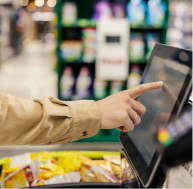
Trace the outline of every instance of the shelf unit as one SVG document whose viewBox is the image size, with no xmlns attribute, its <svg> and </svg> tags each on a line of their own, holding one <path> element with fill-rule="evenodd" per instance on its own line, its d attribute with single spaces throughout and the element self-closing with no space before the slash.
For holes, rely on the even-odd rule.
<svg viewBox="0 0 193 189">
<path fill-rule="evenodd" d="M 90 19 L 92 14 L 93 6 L 95 0 L 70 0 L 76 3 L 78 10 L 78 19 L 75 23 L 71 24 L 67 24 L 62 21 L 62 5 L 67 0 L 58 0 L 55 10 L 57 14 L 58 20 L 57 28 L 58 32 L 57 43 L 57 56 L 58 88 L 58 98 L 62 100 L 66 100 L 61 98 L 60 91 L 61 93 L 60 86 L 60 82 L 62 75 L 64 67 L 69 66 L 73 67 L 73 70 L 76 76 L 79 72 L 80 68 L 85 66 L 88 67 L 94 79 L 95 77 L 95 61 L 88 63 L 84 62 L 81 55 L 81 58 L 77 60 L 65 60 L 61 55 L 60 50 L 60 46 L 65 36 L 65 31 L 68 30 L 79 30 L 79 31 L 83 28 L 96 28 L 97 22 Z M 141 25 L 136 27 L 131 25 L 130 28 L 131 32 L 141 32 L 144 37 L 146 33 L 150 32 L 155 33 L 159 33 L 161 38 L 160 43 L 166 44 L 166 37 L 167 29 L 169 14 L 169 0 L 164 0 L 167 8 L 166 13 L 164 26 L 160 27 L 154 27 L 145 23 Z M 88 139 L 83 139 L 79 141 L 86 142 L 118 142 L 118 130 L 115 129 L 111 131 L 102 130 L 95 136 Z M 143 71 L 147 62 L 147 58 L 145 57 L 140 60 L 136 62 L 130 62 L 130 67 L 134 64 L 139 65 L 141 70 Z M 109 81 L 107 86 L 107 90 L 109 91 L 110 81 Z M 124 84 L 124 90 L 126 87 L 126 80 Z M 145 47 L 145 51 L 147 52 L 147 47 Z M 112 3 L 117 1 L 110 0 L 112 1 Z M 125 0 L 126 3 L 130 0 Z M 95 100 L 94 97 L 91 99 Z"/>
</svg>

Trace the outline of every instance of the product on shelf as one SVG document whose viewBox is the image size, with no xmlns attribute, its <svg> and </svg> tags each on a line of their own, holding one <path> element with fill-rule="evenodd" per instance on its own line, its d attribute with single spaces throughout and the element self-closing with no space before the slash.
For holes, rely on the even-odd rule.
<svg viewBox="0 0 193 189">
<path fill-rule="evenodd" d="M 171 0 L 170 3 L 169 10 L 170 8 L 170 16 L 168 25 L 167 38 L 167 42 L 169 45 L 176 46 L 182 48 L 192 49 L 192 1 L 190 0 L 182 1 L 184 0 L 178 0 L 180 1 L 175 0 Z"/>
<path fill-rule="evenodd" d="M 83 50 L 83 61 L 86 62 L 93 62 L 95 60 L 96 56 L 96 29 L 94 28 L 85 28 L 82 30 L 82 34 Z"/>
<path fill-rule="evenodd" d="M 136 26 L 137 26 L 144 23 L 145 21 L 146 4 L 144 0 L 132 0 L 128 2 L 126 10 L 127 12 L 127 17 L 129 20 L 131 25 Z"/>
<path fill-rule="evenodd" d="M 92 94 L 92 77 L 90 71 L 87 67 L 83 67 L 82 69 L 81 67 L 79 74 L 77 78 L 75 90 L 76 90 L 76 95 L 72 98 L 75 100 L 82 99 L 86 99 L 91 98 Z"/>
<path fill-rule="evenodd" d="M 125 18 L 126 17 L 125 8 L 125 4 L 120 2 L 116 2 L 118 3 L 113 4 L 113 12 L 114 18 Z"/>
<path fill-rule="evenodd" d="M 154 26 L 155 27 L 159 27 L 163 25 L 165 21 L 166 5 L 164 1 L 162 0 L 149 0 L 148 3 L 147 19 L 147 23 Z"/>
<path fill-rule="evenodd" d="M 61 54 L 64 60 L 65 59 L 67 61 L 72 61 L 77 60 L 81 58 L 82 46 L 82 45 L 81 41 L 63 41 L 61 44 L 60 50 L 61 48 Z"/>
<path fill-rule="evenodd" d="M 153 49 L 155 45 L 155 44 L 160 42 L 160 38 L 159 34 L 153 33 L 147 33 L 146 35 L 147 49 L 147 53 L 146 57 L 148 60 L 150 56 Z"/>
<path fill-rule="evenodd" d="M 141 80 L 140 69 L 138 65 L 133 65 L 131 68 L 131 72 L 128 77 L 127 84 L 127 89 L 129 89 L 138 85 L 139 85 Z"/>
<path fill-rule="evenodd" d="M 139 61 L 145 57 L 145 44 L 143 39 L 143 35 L 139 33 L 131 33 L 130 43 L 130 47 L 129 54 L 130 60 L 131 62 L 135 62 Z"/>
<path fill-rule="evenodd" d="M 94 95 L 96 100 L 99 100 L 104 98 L 107 97 L 107 81 L 106 81 L 99 79 L 96 78 L 94 82 Z"/>
<path fill-rule="evenodd" d="M 94 13 L 92 17 L 92 18 L 96 20 L 101 19 L 108 19 L 113 17 L 113 15 L 110 3 L 107 1 L 103 0 L 98 2 L 97 2 L 94 7 Z"/>
<path fill-rule="evenodd" d="M 63 4 L 62 11 L 62 18 L 63 22 L 67 24 L 71 24 L 75 22 L 77 19 L 77 7 L 75 3 L 73 2 L 66 2 Z"/>
<path fill-rule="evenodd" d="M 110 95 L 117 93 L 123 90 L 124 84 L 124 82 L 122 81 L 112 81 L 110 87 Z"/>
<path fill-rule="evenodd" d="M 60 91 L 61 89 L 60 93 L 62 94 L 60 94 L 62 99 L 69 100 L 71 100 L 72 96 L 74 92 L 75 81 L 75 77 L 73 73 L 73 71 L 71 67 L 66 67 L 63 72 L 63 74 L 61 78 L 60 85 Z"/>
</svg>

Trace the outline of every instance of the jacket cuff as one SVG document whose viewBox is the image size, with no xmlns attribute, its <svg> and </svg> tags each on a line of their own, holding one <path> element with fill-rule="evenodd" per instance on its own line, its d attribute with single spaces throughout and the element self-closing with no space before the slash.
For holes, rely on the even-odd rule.
<svg viewBox="0 0 193 189">
<path fill-rule="evenodd" d="M 72 117 L 72 131 L 71 140 L 69 141 L 73 141 L 85 138 L 88 138 L 93 136 L 97 134 L 100 129 L 101 119 L 100 111 L 95 101 L 89 100 L 79 100 L 81 101 L 66 102 L 67 105 L 69 105 L 70 116 Z"/>
</svg>

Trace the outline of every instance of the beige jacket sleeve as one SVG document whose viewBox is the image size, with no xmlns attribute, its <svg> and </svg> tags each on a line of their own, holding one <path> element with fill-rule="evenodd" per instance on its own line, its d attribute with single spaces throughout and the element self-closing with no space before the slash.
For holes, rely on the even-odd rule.
<svg viewBox="0 0 193 189">
<path fill-rule="evenodd" d="M 53 98 L 47 98 L 30 101 L 22 99 L 9 95 L 0 93 L 0 146 L 19 145 L 45 145 L 65 143 L 70 141 L 74 141 L 79 139 L 86 138 L 93 136 L 97 134 L 100 128 L 101 117 L 99 109 L 94 101 L 86 100 L 69 102 L 61 101 L 57 99 Z"/>
</svg>

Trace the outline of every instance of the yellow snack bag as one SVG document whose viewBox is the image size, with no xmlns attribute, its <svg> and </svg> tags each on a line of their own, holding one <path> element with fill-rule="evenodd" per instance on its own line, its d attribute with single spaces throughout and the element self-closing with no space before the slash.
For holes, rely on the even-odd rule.
<svg viewBox="0 0 193 189">
<path fill-rule="evenodd" d="M 101 168 L 99 167 L 98 166 L 99 170 L 97 171 L 92 170 L 94 169 L 87 167 L 89 166 L 83 165 L 80 170 L 80 173 L 82 178 L 82 182 L 108 182 L 109 180 L 105 175 L 105 174 Z"/>
<path fill-rule="evenodd" d="M 103 159 L 108 161 L 117 165 L 121 165 L 121 160 L 120 155 L 112 155 L 114 156 L 110 155 L 105 155 L 104 154 Z"/>
<path fill-rule="evenodd" d="M 61 166 L 63 168 L 64 172 L 64 173 L 68 173 L 72 171 L 78 171 L 80 168 L 82 164 L 83 160 L 79 158 L 80 157 L 76 154 L 68 154 L 70 155 L 66 155 L 62 157 L 59 157 L 58 160 L 57 165 Z"/>
<path fill-rule="evenodd" d="M 45 179 L 45 180 L 55 176 L 64 174 L 64 171 L 62 167 L 56 164 L 47 162 L 48 163 L 40 164 L 40 172 L 38 177 L 38 181 L 39 180 Z"/>
<path fill-rule="evenodd" d="M 122 174 L 122 181 L 130 180 L 134 178 L 135 176 L 131 169 L 129 164 L 126 159 L 127 158 L 122 158 L 121 160 Z"/>
<path fill-rule="evenodd" d="M 50 156 L 48 152 L 39 152 L 37 153 L 27 153 L 15 156 L 8 158 L 4 164 L 3 165 L 3 170 L 8 173 L 12 172 L 18 169 L 23 166 L 28 164 L 32 161 L 37 158 L 41 161 L 42 160 L 47 160 L 54 161 L 54 159 Z"/>
<path fill-rule="evenodd" d="M 9 175 L 3 180 L 0 183 L 0 187 L 3 188 L 16 188 L 27 187 L 36 186 L 38 174 L 39 174 L 39 161 L 40 160 L 36 159 L 35 160 L 19 169 Z"/>
</svg>

